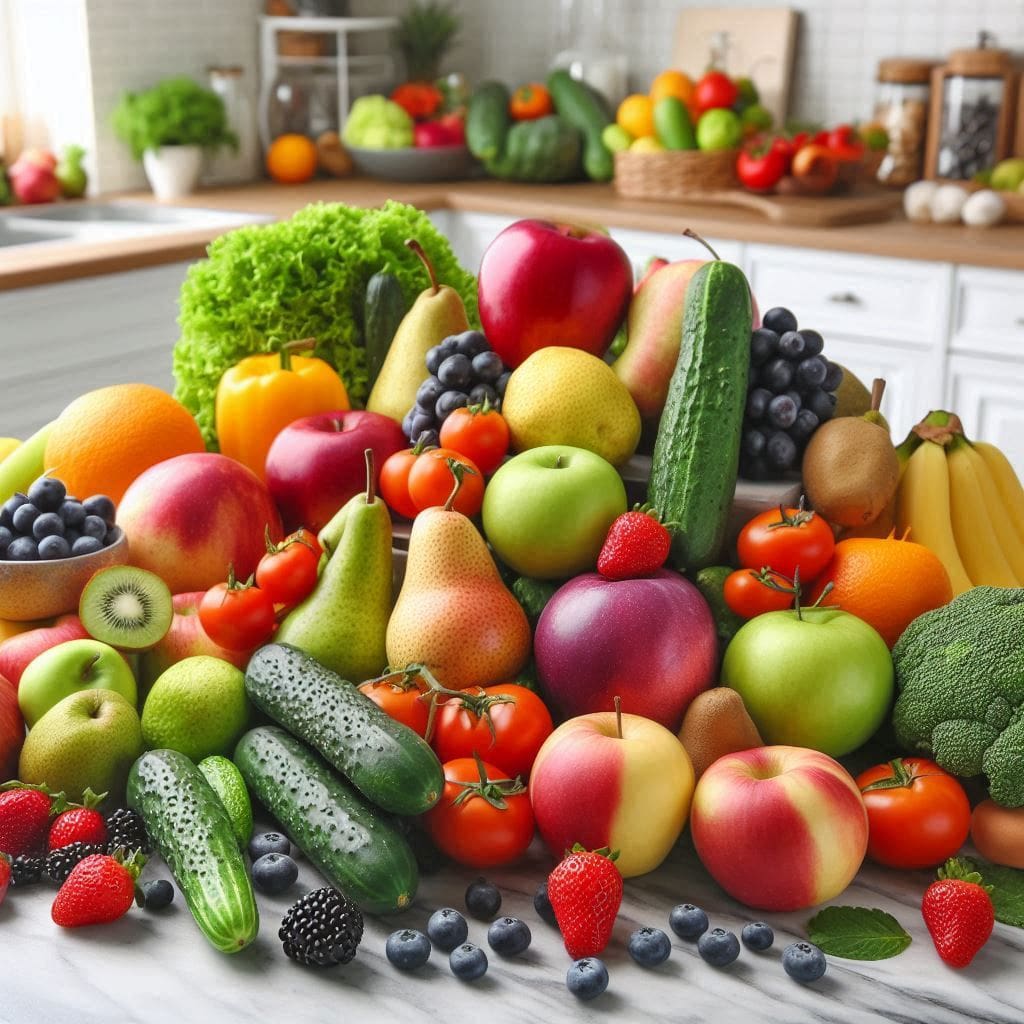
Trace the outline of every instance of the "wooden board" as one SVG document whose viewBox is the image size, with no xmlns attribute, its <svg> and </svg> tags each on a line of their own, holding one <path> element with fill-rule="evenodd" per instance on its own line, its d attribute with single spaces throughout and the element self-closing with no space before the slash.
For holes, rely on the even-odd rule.
<svg viewBox="0 0 1024 1024">
<path fill-rule="evenodd" d="M 900 192 L 875 190 L 823 197 L 805 196 L 761 195 L 737 189 L 692 194 L 688 201 L 746 208 L 754 211 L 778 224 L 803 227 L 831 227 L 887 221 L 901 208 L 902 196 Z"/>
</svg>

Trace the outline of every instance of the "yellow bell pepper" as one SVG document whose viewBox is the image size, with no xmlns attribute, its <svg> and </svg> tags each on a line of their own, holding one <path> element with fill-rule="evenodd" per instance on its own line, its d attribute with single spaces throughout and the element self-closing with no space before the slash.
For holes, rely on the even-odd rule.
<svg viewBox="0 0 1024 1024">
<path fill-rule="evenodd" d="M 350 407 L 346 389 L 336 371 L 320 358 L 295 356 L 295 352 L 314 348 L 315 338 L 286 343 L 278 354 L 258 355 L 245 358 L 223 374 L 218 387 L 215 405 L 215 424 L 221 453 L 243 463 L 264 481 L 266 457 L 273 441 L 281 430 L 299 418 L 326 412 L 347 411 Z"/>
</svg>

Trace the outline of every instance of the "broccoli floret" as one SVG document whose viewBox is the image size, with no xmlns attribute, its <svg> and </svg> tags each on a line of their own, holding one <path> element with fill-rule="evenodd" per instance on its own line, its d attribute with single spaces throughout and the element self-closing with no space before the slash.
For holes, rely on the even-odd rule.
<svg viewBox="0 0 1024 1024">
<path fill-rule="evenodd" d="M 959 596 L 949 604 L 918 617 L 902 635 L 893 650 L 898 695 L 892 715 L 897 740 L 908 749 L 929 754 L 945 769 L 959 776 L 987 775 L 992 799 L 1006 807 L 1024 806 L 1024 589 L 977 587 Z"/>
</svg>

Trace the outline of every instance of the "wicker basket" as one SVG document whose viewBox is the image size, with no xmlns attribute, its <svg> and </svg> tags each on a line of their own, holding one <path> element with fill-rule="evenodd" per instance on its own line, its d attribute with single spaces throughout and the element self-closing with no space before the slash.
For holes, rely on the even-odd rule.
<svg viewBox="0 0 1024 1024">
<path fill-rule="evenodd" d="M 659 200 L 685 200 L 693 194 L 734 188 L 737 183 L 735 168 L 737 149 L 708 152 L 692 150 L 654 152 L 615 152 L 615 168 L 614 185 L 617 193 L 624 198 Z"/>
</svg>

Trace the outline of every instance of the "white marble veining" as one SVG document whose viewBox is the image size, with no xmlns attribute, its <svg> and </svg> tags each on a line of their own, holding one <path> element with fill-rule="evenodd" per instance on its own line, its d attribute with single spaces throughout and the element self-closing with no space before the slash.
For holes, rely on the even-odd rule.
<svg viewBox="0 0 1024 1024">
<path fill-rule="evenodd" d="M 535 916 L 531 895 L 551 863 L 538 843 L 520 868 L 489 873 L 505 892 L 502 910 L 528 921 L 534 942 L 524 956 L 506 961 L 491 952 L 489 973 L 477 983 L 463 984 L 450 974 L 445 955 L 435 950 L 427 966 L 411 976 L 394 970 L 382 955 L 386 935 L 399 925 L 424 928 L 430 911 L 444 905 L 463 907 L 463 891 L 475 873 L 451 868 L 423 878 L 414 907 L 400 917 L 369 919 L 355 962 L 326 972 L 303 968 L 285 959 L 276 932 L 285 910 L 303 891 L 323 883 L 313 868 L 302 861 L 299 882 L 284 897 L 260 897 L 261 935 L 249 949 L 230 957 L 215 951 L 199 933 L 179 895 L 164 913 L 133 911 L 113 925 L 64 932 L 50 921 L 51 886 L 11 891 L 0 908 L 0 1023 L 11 1024 L 106 1024 L 134 1022 L 303 1024 L 368 1021 L 521 1024 L 562 1021 L 709 1022 L 716 1024 L 850 1024 L 886 1020 L 904 1024 L 1019 1023 L 1024 1020 L 1024 985 L 1021 980 L 1024 931 L 998 924 L 990 941 L 967 971 L 950 970 L 937 958 L 920 916 L 919 897 L 930 878 L 927 872 L 899 874 L 867 865 L 838 903 L 880 907 L 894 914 L 914 937 L 909 951 L 894 959 L 869 964 L 830 958 L 827 976 L 813 986 L 803 987 L 787 978 L 779 962 L 784 945 L 800 937 L 809 912 L 765 916 L 776 931 L 776 945 L 764 955 L 743 950 L 737 962 L 721 971 L 704 964 L 693 945 L 673 937 L 672 957 L 658 969 L 644 970 L 631 961 L 625 947 L 630 932 L 644 923 L 665 928 L 672 905 L 688 900 L 705 907 L 714 924 L 737 930 L 752 916 L 713 885 L 685 840 L 656 873 L 626 883 L 624 901 L 605 960 L 612 978 L 607 993 L 590 1003 L 578 1003 L 563 986 L 568 957 L 556 932 Z M 470 938 L 486 948 L 486 924 L 470 920 Z M 143 878 L 167 874 L 163 864 L 154 857 Z"/>
</svg>

